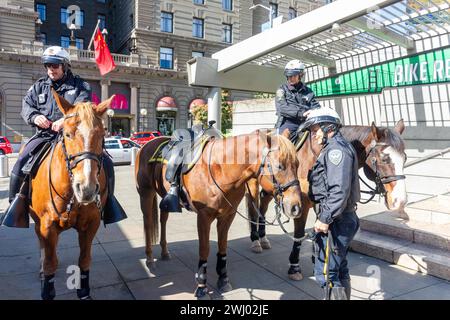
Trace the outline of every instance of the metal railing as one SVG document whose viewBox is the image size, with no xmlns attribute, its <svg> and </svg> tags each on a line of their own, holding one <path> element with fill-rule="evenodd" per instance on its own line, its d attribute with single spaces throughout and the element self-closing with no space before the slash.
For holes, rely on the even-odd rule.
<svg viewBox="0 0 450 320">
<path fill-rule="evenodd" d="M 450 151 L 450 147 L 448 147 L 446 148 L 435 152 L 418 159 L 413 160 L 405 164 L 404 168 L 406 168 L 417 164 L 436 157 L 438 156 L 442 156 Z"/>
</svg>

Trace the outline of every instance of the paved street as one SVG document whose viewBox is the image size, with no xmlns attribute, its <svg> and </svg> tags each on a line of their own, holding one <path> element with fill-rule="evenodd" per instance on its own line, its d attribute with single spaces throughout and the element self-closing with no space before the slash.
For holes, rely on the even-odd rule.
<svg viewBox="0 0 450 320">
<path fill-rule="evenodd" d="M 168 240 L 172 259 L 168 261 L 157 260 L 154 268 L 148 270 L 145 264 L 142 215 L 140 209 L 131 166 L 118 166 L 116 170 L 116 183 L 117 197 L 127 211 L 129 218 L 115 225 L 100 228 L 93 245 L 93 262 L 91 268 L 91 285 L 93 299 L 195 299 L 193 295 L 195 284 L 194 276 L 198 259 L 198 245 L 196 227 L 196 218 L 194 213 L 171 214 L 168 223 Z M 301 281 L 295 282 L 287 278 L 288 258 L 292 242 L 278 227 L 268 227 L 268 232 L 273 248 L 258 255 L 250 251 L 249 228 L 245 220 L 237 215 L 231 227 L 229 235 L 228 266 L 229 276 L 234 289 L 222 296 L 218 294 L 215 285 L 217 278 L 215 271 L 217 236 L 213 225 L 211 236 L 211 251 L 209 259 L 208 282 L 211 292 L 208 299 L 276 300 L 297 299 L 319 299 L 322 293 L 312 278 L 311 242 L 304 243 L 301 255 L 301 264 L 305 278 Z M 425 275 L 369 257 L 354 253 L 349 253 L 349 262 L 353 288 L 352 299 L 450 299 L 450 284 L 437 278 Z M 34 228 L 23 230 L 0 227 L 0 299 L 40 299 L 39 262 L 39 252 Z M 56 280 L 57 299 L 76 299 L 76 293 L 66 287 L 66 270 L 69 265 L 77 264 L 78 252 L 76 231 L 72 230 L 63 233 L 60 239 L 58 252 L 59 264 Z M 4 211 L 7 205 L 8 178 L 0 178 L 0 210 Z M 370 213 L 374 208 L 361 206 L 358 213 L 362 215 Z M 154 246 L 155 258 L 159 257 L 160 247 Z M 291 233 L 294 224 L 290 223 L 286 226 Z M 312 227 L 313 217 L 311 213 L 308 227 Z M 241 211 L 245 213 L 245 205 L 241 204 Z"/>
</svg>

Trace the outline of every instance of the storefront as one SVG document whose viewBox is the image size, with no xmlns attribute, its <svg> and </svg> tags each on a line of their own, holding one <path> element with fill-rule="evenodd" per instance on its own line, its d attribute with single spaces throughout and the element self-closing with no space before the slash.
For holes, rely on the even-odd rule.
<svg viewBox="0 0 450 320">
<path fill-rule="evenodd" d="M 157 101 L 156 108 L 157 130 L 159 130 L 162 135 L 170 136 L 176 128 L 176 123 L 177 113 L 178 109 L 175 101 L 173 97 L 168 96 L 164 96 Z"/>
</svg>

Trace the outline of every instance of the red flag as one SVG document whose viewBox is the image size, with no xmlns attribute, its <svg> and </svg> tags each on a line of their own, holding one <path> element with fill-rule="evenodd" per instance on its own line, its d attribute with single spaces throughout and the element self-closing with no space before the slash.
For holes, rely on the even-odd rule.
<svg viewBox="0 0 450 320">
<path fill-rule="evenodd" d="M 95 59 L 98 67 L 102 76 L 106 74 L 115 69 L 116 66 L 106 43 L 99 29 L 97 30 L 94 41 L 95 55 Z"/>
</svg>

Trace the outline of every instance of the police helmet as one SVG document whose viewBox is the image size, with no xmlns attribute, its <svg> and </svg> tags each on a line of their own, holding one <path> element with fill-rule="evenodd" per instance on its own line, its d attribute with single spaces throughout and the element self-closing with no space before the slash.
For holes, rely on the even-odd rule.
<svg viewBox="0 0 450 320">
<path fill-rule="evenodd" d="M 63 48 L 59 46 L 51 46 L 44 51 L 42 58 L 42 63 L 44 64 L 48 63 L 57 64 L 61 64 L 65 66 L 70 64 L 70 56 L 68 52 Z"/>
<path fill-rule="evenodd" d="M 299 131 L 303 131 L 308 129 L 312 126 L 316 124 L 322 125 L 320 127 L 327 126 L 331 126 L 335 131 L 342 126 L 340 117 L 338 113 L 334 110 L 330 108 L 326 107 L 322 107 L 320 108 L 311 110 L 305 122 L 300 127 Z"/>
<path fill-rule="evenodd" d="M 295 59 L 288 62 L 285 67 L 284 72 L 285 76 L 287 77 L 291 76 L 298 75 L 304 72 L 305 67 L 303 63 L 299 60 Z"/>
</svg>

